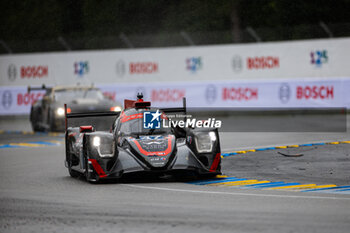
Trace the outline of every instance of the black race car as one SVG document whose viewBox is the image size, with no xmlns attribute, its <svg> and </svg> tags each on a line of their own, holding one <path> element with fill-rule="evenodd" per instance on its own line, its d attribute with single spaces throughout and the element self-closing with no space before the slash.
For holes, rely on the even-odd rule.
<svg viewBox="0 0 350 233">
<path fill-rule="evenodd" d="M 30 115 L 30 120 L 33 131 L 65 131 L 64 116 L 64 103 L 69 104 L 68 112 L 76 113 L 78 112 L 113 111 L 120 112 L 122 109 L 121 104 L 116 102 L 105 96 L 103 94 L 100 89 L 92 86 L 78 86 L 66 87 L 62 86 L 50 87 L 45 87 L 44 85 L 41 87 L 28 87 L 28 92 L 40 90 L 44 90 L 46 91 L 42 99 L 38 100 L 31 106 Z"/>
<path fill-rule="evenodd" d="M 168 115 L 175 112 L 186 112 L 186 107 L 180 108 L 159 109 L 150 107 L 150 102 L 144 102 L 140 96 L 137 101 L 125 100 L 125 108 L 120 114 L 111 112 L 97 113 L 66 114 L 66 123 L 75 118 L 96 117 L 101 119 L 106 116 L 115 116 L 110 130 L 102 131 L 96 131 L 93 125 L 81 125 L 77 127 L 68 127 L 65 134 L 66 156 L 65 165 L 72 177 L 84 176 L 88 182 L 97 182 L 105 180 L 133 177 L 139 175 L 180 178 L 184 176 L 195 177 L 201 176 L 209 177 L 221 174 L 221 159 L 219 137 L 217 128 L 195 128 L 165 127 L 169 122 Z M 159 119 L 166 122 L 159 125 Z M 149 125 L 154 120 L 158 120 L 153 124 Z M 150 120 L 147 125 L 144 120 Z"/>
</svg>

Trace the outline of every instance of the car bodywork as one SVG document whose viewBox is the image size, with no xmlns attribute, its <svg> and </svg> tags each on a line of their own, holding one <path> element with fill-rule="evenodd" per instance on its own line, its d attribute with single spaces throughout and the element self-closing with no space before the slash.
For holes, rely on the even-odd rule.
<svg viewBox="0 0 350 233">
<path fill-rule="evenodd" d="M 144 129 L 142 126 L 143 119 L 145 112 L 159 111 L 166 120 L 166 114 L 176 112 L 186 112 L 186 107 L 180 108 L 171 108 L 165 109 L 151 108 L 142 104 L 150 102 L 136 101 L 132 102 L 133 107 L 124 109 L 119 115 L 115 113 L 108 112 L 95 114 L 96 117 L 110 116 L 115 114 L 115 119 L 111 128 L 109 131 L 96 131 L 92 125 L 88 126 L 68 127 L 65 134 L 66 154 L 65 164 L 71 176 L 75 177 L 83 175 L 90 182 L 98 182 L 103 180 L 124 178 L 135 175 L 140 175 L 171 176 L 180 177 L 187 174 L 193 176 L 214 176 L 221 173 L 221 161 L 220 146 L 218 130 L 214 128 L 199 129 L 193 128 L 174 128 Z M 70 118 L 91 117 L 93 114 L 75 114 L 71 113 L 66 115 L 67 122 Z"/>
<path fill-rule="evenodd" d="M 91 111 L 111 111 L 109 110 L 122 111 L 121 104 L 110 99 L 102 94 L 101 90 L 92 86 L 65 86 L 45 87 L 44 85 L 41 87 L 28 87 L 28 92 L 44 90 L 45 92 L 42 99 L 38 100 L 32 104 L 30 112 L 30 120 L 33 131 L 65 131 L 64 116 L 64 103 L 68 103 L 68 111 L 74 113 Z"/>
</svg>

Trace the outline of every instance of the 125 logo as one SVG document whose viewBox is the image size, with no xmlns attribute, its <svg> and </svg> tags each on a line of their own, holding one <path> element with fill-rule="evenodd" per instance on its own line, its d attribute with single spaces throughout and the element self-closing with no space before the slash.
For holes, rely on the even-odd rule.
<svg viewBox="0 0 350 233">
<path fill-rule="evenodd" d="M 200 57 L 190 57 L 192 58 L 187 58 L 186 61 L 186 69 L 193 73 L 194 73 L 199 70 L 202 69 L 202 58 Z"/>
<path fill-rule="evenodd" d="M 311 64 L 316 66 L 319 67 L 321 67 L 323 63 L 324 64 L 328 63 L 328 55 L 327 50 L 318 50 L 316 51 L 312 51 L 310 54 L 311 60 Z"/>
<path fill-rule="evenodd" d="M 75 62 L 74 65 L 74 74 L 78 75 L 80 77 L 84 76 L 83 75 L 88 73 L 89 71 L 89 65 L 88 61 L 78 61 L 80 62 Z"/>
</svg>

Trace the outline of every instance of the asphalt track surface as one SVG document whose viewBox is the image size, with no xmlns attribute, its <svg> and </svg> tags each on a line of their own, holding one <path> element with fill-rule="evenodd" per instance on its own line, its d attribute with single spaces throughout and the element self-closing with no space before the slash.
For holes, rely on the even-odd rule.
<svg viewBox="0 0 350 233">
<path fill-rule="evenodd" d="M 70 178 L 64 164 L 64 149 L 62 136 L 12 134 L 4 133 L 0 135 L 0 145 L 7 145 L 19 143 L 24 146 L 4 148 L 0 149 L 0 232 L 177 232 L 350 232 L 350 195 L 345 192 L 307 192 L 265 189 L 256 189 L 227 186 L 196 185 L 184 182 L 168 181 L 101 184 L 96 185 L 90 184 L 81 179 Z M 223 173 L 231 177 L 261 180 L 324 184 L 331 183 L 340 186 L 350 185 L 350 144 L 313 146 L 253 152 L 225 157 L 222 161 Z M 272 146 L 335 141 L 349 141 L 349 130 L 345 133 L 228 133 L 220 135 L 223 152 Z M 29 146 L 34 142 L 54 142 L 58 145 Z M 18 122 L 12 128 L 17 127 L 28 130 L 27 122 Z M 276 152 L 293 154 L 302 153 L 301 157 L 286 157 Z"/>
</svg>

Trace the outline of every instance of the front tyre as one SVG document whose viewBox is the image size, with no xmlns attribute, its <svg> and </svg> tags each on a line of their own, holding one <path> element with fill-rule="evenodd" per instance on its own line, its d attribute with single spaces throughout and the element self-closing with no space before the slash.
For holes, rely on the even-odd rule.
<svg viewBox="0 0 350 233">
<path fill-rule="evenodd" d="M 42 131 L 41 128 L 35 123 L 33 122 L 31 123 L 33 132 L 41 132 Z"/>
<path fill-rule="evenodd" d="M 80 174 L 76 171 L 72 169 L 72 156 L 69 152 L 69 156 L 68 156 L 69 158 L 67 162 L 68 164 L 68 171 L 71 177 L 75 178 L 79 177 Z"/>
<path fill-rule="evenodd" d="M 84 147 L 84 164 L 85 170 L 84 174 L 87 181 L 91 183 L 98 183 L 99 181 L 99 180 L 96 175 L 95 173 L 94 175 L 94 169 L 93 171 L 92 165 L 89 161 L 89 156 L 88 158 L 85 148 L 86 148 L 86 144 Z"/>
<path fill-rule="evenodd" d="M 39 110 L 35 110 L 32 106 L 31 108 L 30 115 L 30 120 L 32 128 L 33 131 L 35 132 L 39 132 L 43 131 L 41 127 L 40 128 L 39 124 L 41 121 L 41 114 L 40 116 L 41 112 Z"/>
</svg>

